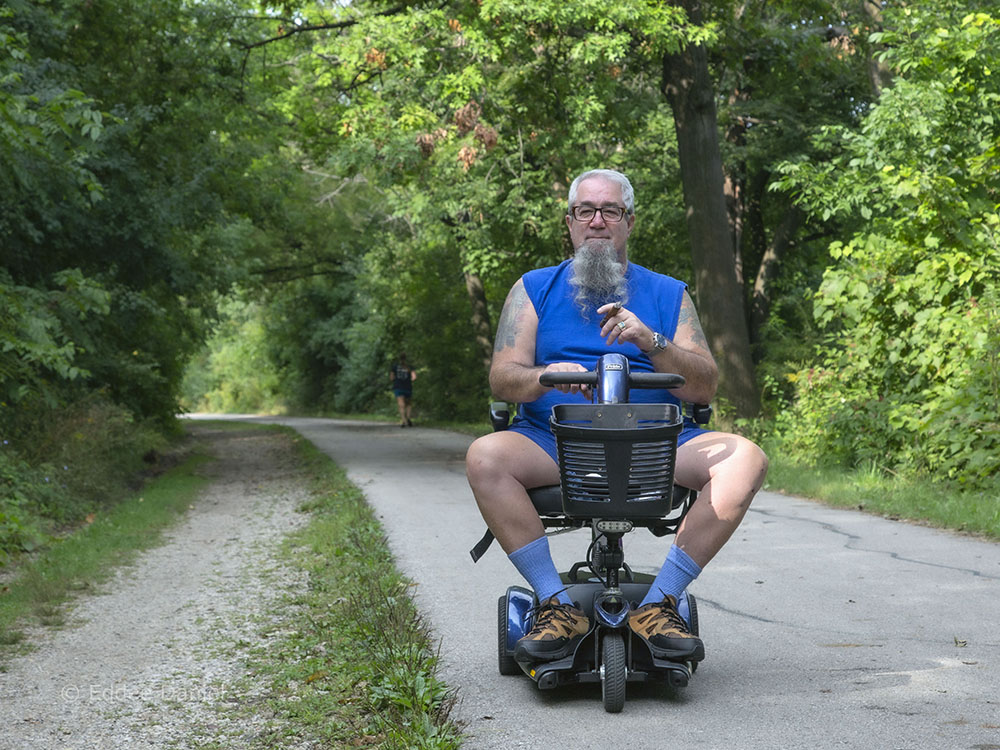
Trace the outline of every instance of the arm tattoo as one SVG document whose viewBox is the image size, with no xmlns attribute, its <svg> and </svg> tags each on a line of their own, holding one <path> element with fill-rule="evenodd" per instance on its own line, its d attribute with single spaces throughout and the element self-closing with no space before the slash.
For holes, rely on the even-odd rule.
<svg viewBox="0 0 1000 750">
<path fill-rule="evenodd" d="M 520 318 L 522 310 L 530 302 L 522 284 L 518 282 L 511 290 L 506 301 L 501 314 L 494 344 L 494 352 L 498 352 L 506 348 L 513 347 L 521 330 Z"/>
<path fill-rule="evenodd" d="M 693 302 L 685 291 L 679 315 L 678 324 L 678 330 L 683 326 L 689 326 L 692 333 L 692 343 L 709 351 L 709 346 L 698 317 Z"/>
</svg>

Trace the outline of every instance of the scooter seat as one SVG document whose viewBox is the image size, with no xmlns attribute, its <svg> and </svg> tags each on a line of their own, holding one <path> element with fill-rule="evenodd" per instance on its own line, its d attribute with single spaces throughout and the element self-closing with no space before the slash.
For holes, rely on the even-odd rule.
<svg viewBox="0 0 1000 750">
<path fill-rule="evenodd" d="M 562 493 L 560 485 L 550 485 L 529 489 L 528 494 L 540 516 L 547 517 L 564 516 L 562 501 Z M 672 508 L 677 508 L 681 506 L 692 491 L 676 484 L 673 488 Z M 654 526 L 656 520 L 651 520 L 643 525 Z"/>
<path fill-rule="evenodd" d="M 548 528 L 572 528 L 587 525 L 586 519 L 574 519 L 567 516 L 563 511 L 561 487 L 557 484 L 528 489 L 528 495 L 541 519 L 547 519 L 544 525 Z M 667 518 L 644 518 L 635 519 L 635 526 L 648 528 L 655 536 L 663 536 L 675 532 L 684 513 Z M 673 486 L 673 498 L 672 505 L 674 509 L 683 508 L 694 500 L 695 494 L 692 490 L 677 485 Z M 483 537 L 470 552 L 473 561 L 478 561 L 487 550 L 495 538 L 488 528 Z"/>
<path fill-rule="evenodd" d="M 560 485 L 550 485 L 529 489 L 528 494 L 540 516 L 563 516 L 562 493 Z"/>
</svg>

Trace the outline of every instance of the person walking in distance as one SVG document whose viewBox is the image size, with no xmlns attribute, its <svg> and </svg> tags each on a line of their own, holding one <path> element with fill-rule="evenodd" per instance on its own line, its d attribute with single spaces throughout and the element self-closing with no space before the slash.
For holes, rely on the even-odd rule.
<svg viewBox="0 0 1000 750">
<path fill-rule="evenodd" d="M 404 352 L 399 355 L 397 362 L 392 365 L 390 372 L 390 378 L 394 395 L 396 399 L 400 420 L 400 427 L 412 426 L 412 384 L 418 376 L 408 362 L 407 356 Z"/>
</svg>

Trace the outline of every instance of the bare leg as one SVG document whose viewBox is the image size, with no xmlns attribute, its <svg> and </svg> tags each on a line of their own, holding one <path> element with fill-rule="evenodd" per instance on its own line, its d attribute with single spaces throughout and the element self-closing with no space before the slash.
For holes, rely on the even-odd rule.
<svg viewBox="0 0 1000 750">
<path fill-rule="evenodd" d="M 466 459 L 467 476 L 483 518 L 506 553 L 510 554 L 544 535 L 544 528 L 525 488 L 559 483 L 558 468 L 549 455 L 528 438 L 516 432 L 495 432 L 477 439 L 469 448 Z"/>
<path fill-rule="evenodd" d="M 406 405 L 407 400 L 405 396 L 400 395 L 396 397 L 397 399 L 397 405 L 400 417 L 401 425 L 405 425 L 407 420 Z"/>
<path fill-rule="evenodd" d="M 705 566 L 727 542 L 742 520 L 753 498 L 763 485 L 768 465 L 767 457 L 759 447 L 747 439 L 727 433 L 714 432 L 696 437 L 679 447 L 674 480 L 680 485 L 698 490 L 699 496 L 682 523 L 674 542 L 701 567 Z"/>
</svg>

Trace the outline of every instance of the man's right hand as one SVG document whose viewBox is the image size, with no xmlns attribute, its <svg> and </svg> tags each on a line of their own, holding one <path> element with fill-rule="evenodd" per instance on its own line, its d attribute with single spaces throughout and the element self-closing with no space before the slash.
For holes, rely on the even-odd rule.
<svg viewBox="0 0 1000 750">
<path fill-rule="evenodd" d="M 568 362 L 551 363 L 543 369 L 540 374 L 554 372 L 568 372 L 572 373 L 581 372 L 587 372 L 587 369 L 578 363 Z M 570 394 L 579 393 L 588 399 L 592 398 L 591 390 L 590 386 L 577 384 L 559 384 L 552 387 L 561 392 Z"/>
</svg>

